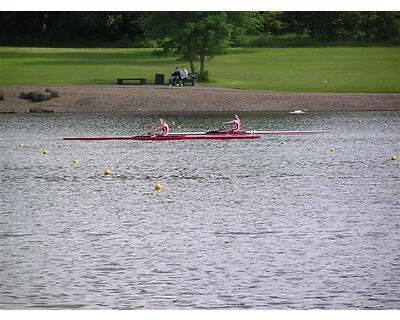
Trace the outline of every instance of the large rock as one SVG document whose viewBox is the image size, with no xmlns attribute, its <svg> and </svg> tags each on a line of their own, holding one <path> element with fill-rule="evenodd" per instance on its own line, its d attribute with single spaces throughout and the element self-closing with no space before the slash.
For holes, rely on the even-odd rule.
<svg viewBox="0 0 400 320">
<path fill-rule="evenodd" d="M 19 96 L 18 97 L 22 99 L 29 99 L 29 94 L 25 92 L 21 92 Z"/>
<path fill-rule="evenodd" d="M 58 91 L 55 90 L 50 88 L 48 88 L 44 91 L 47 92 L 51 93 L 52 97 L 52 98 L 59 97 L 59 95 Z"/>
<path fill-rule="evenodd" d="M 57 92 L 50 89 L 45 89 L 47 90 L 43 92 L 41 91 L 30 91 L 29 93 L 23 92 L 20 93 L 19 98 L 24 99 L 28 99 L 33 101 L 36 102 L 44 101 L 52 99 L 54 97 L 59 96 Z"/>
<path fill-rule="evenodd" d="M 31 91 L 30 93 L 29 91 L 28 98 L 31 100 L 35 102 L 37 102 L 49 100 L 52 98 L 52 94 L 49 92 L 43 92 L 35 91 Z"/>
</svg>

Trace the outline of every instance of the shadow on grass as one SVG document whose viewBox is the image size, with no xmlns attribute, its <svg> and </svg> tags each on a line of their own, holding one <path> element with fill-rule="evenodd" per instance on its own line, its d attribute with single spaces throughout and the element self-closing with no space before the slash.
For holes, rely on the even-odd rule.
<svg viewBox="0 0 400 320">
<path fill-rule="evenodd" d="M 266 51 L 265 50 L 265 48 L 231 48 L 227 50 L 226 54 L 235 55 L 251 55 L 256 53 L 262 50 Z"/>
<path fill-rule="evenodd" d="M 66 51 L 58 52 L 18 52 L 10 50 L 3 50 L 0 54 L 0 59 L 29 59 L 52 60 L 75 60 L 90 61 L 94 60 L 98 61 L 121 60 L 153 61 L 160 60 L 171 61 L 176 60 L 176 57 L 166 56 L 167 57 L 155 55 L 150 51 L 144 52 L 133 51 L 131 52 L 70 52 Z"/>
<path fill-rule="evenodd" d="M 20 66 L 39 66 L 37 67 L 45 66 L 110 66 L 133 67 L 145 67 L 152 66 L 160 68 L 170 65 L 171 73 L 177 62 L 178 63 L 182 63 L 187 61 L 182 60 L 182 62 L 175 57 L 167 56 L 158 56 L 153 54 L 152 51 L 142 52 L 135 51 L 131 52 L 64 52 L 41 53 L 39 52 L 23 52 L 8 51 L 4 52 L 0 52 L 0 59 L 11 59 Z"/>
<path fill-rule="evenodd" d="M 133 67 L 140 67 L 157 66 L 161 66 L 165 67 L 166 63 L 171 65 L 171 73 L 175 66 L 176 62 L 175 60 L 170 62 L 169 61 L 149 60 L 145 61 L 131 60 L 106 60 L 100 61 L 95 59 L 91 60 L 80 60 L 52 60 L 32 61 L 28 61 L 19 63 L 19 65 L 30 66 L 105 66 L 110 65 L 114 66 Z"/>
</svg>

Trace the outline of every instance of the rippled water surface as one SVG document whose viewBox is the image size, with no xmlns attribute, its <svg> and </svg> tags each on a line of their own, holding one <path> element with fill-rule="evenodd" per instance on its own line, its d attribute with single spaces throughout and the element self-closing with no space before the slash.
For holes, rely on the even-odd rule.
<svg viewBox="0 0 400 320">
<path fill-rule="evenodd" d="M 390 161 L 392 155 L 400 156 L 400 113 L 371 113 L 243 114 L 242 119 L 249 130 L 314 130 L 322 126 L 333 130 L 320 135 L 294 136 L 267 136 L 252 141 L 62 141 L 64 136 L 139 134 L 151 128 L 160 115 L 141 116 L 114 114 L 28 114 L 0 115 L 0 309 L 58 308 L 107 309 L 170 309 L 203 308 L 307 309 L 312 308 L 343 309 L 365 308 L 400 309 L 400 212 L 399 161 Z M 167 116 L 188 130 L 204 130 L 216 128 L 232 115 L 208 115 Z M 162 183 L 163 191 L 153 191 L 156 183 Z M 111 169 L 112 176 L 104 176 L 104 169 Z M 41 152 L 48 148 L 48 156 Z"/>
</svg>

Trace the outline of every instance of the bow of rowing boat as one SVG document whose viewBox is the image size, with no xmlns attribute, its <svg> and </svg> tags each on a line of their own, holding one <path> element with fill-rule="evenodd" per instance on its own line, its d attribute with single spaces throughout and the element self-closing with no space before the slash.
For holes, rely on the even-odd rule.
<svg viewBox="0 0 400 320">
<path fill-rule="evenodd" d="M 331 130 L 311 130 L 301 131 L 297 130 L 293 131 L 241 131 L 234 133 L 230 133 L 226 131 L 222 131 L 216 130 L 217 131 L 212 131 L 184 132 L 172 133 L 170 134 L 177 135 L 225 135 L 229 134 L 242 135 L 284 135 L 313 134 L 317 134 L 329 132 Z"/>
<path fill-rule="evenodd" d="M 330 130 L 308 130 L 304 131 L 243 131 L 244 134 L 248 134 L 265 135 L 286 135 L 307 134 L 317 134 L 329 132 Z"/>
</svg>

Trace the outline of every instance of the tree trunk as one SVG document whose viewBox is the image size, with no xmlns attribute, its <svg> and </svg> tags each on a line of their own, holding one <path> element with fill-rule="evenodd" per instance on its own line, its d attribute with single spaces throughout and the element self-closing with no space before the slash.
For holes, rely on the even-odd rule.
<svg viewBox="0 0 400 320">
<path fill-rule="evenodd" d="M 194 74 L 195 73 L 194 70 L 193 58 L 190 58 L 190 65 L 191 73 Z"/>
<path fill-rule="evenodd" d="M 193 64 L 194 59 L 194 55 L 192 49 L 189 54 L 189 58 L 191 73 L 193 74 L 195 73 L 194 66 L 194 62 Z"/>
<path fill-rule="evenodd" d="M 371 29 L 370 19 L 371 17 L 369 12 L 367 12 L 367 17 L 366 26 L 365 31 L 366 29 L 366 39 L 370 40 L 371 38 L 371 31 L 372 27 Z"/>
<path fill-rule="evenodd" d="M 200 53 L 200 75 L 199 77 L 201 81 L 204 81 L 205 79 L 205 57 L 204 53 Z"/>
</svg>

